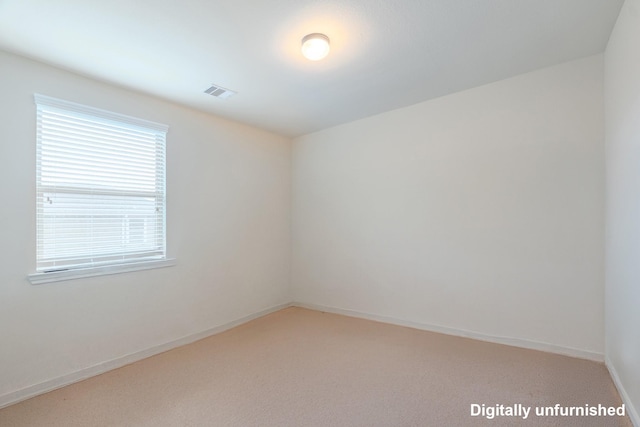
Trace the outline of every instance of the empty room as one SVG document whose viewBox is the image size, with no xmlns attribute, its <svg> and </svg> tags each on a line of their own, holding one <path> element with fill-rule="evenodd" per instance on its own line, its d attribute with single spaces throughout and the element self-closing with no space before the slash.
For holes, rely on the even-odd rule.
<svg viewBox="0 0 640 427">
<path fill-rule="evenodd" d="M 0 427 L 45 426 L 613 426 L 640 427 L 640 0 L 251 0 L 244 2 L 224 0 L 0 0 Z"/>
</svg>

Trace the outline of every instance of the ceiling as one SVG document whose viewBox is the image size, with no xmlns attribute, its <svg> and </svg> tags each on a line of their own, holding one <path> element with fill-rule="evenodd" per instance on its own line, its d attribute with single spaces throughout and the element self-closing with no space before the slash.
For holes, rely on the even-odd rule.
<svg viewBox="0 0 640 427">
<path fill-rule="evenodd" d="M 624 0 L 240 0 L 0 0 L 0 48 L 86 75 L 289 136 L 300 135 L 566 61 L 602 52 Z M 326 33 L 331 39 L 331 53 L 323 61 L 311 62 L 300 55 L 302 36 L 314 32 Z M 212 83 L 239 92 L 229 99 L 219 99 L 203 93 Z"/>
</svg>

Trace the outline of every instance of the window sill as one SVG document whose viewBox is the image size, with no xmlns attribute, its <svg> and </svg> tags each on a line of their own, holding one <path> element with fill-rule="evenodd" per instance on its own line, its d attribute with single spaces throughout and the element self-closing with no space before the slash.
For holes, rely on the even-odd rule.
<svg viewBox="0 0 640 427">
<path fill-rule="evenodd" d="M 28 279 L 32 285 L 36 285 L 53 282 L 107 275 L 160 268 L 174 266 L 177 260 L 173 259 L 154 260 L 132 263 L 95 267 L 40 273 L 29 274 Z"/>
</svg>

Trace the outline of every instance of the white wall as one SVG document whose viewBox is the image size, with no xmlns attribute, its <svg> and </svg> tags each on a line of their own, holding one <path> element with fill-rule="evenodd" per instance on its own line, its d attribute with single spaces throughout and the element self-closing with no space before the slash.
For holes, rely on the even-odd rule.
<svg viewBox="0 0 640 427">
<path fill-rule="evenodd" d="M 640 0 L 626 0 L 608 44 L 605 57 L 606 131 L 606 355 L 609 368 L 617 379 L 622 393 L 626 394 L 628 404 L 635 407 L 634 415 L 636 424 L 640 426 L 640 328 Z"/>
<path fill-rule="evenodd" d="M 290 169 L 291 141 L 286 138 L 91 80 L 29 60 L 0 52 L 0 202 L 0 404 L 11 398 L 9 394 L 77 371 L 214 327 L 289 301 L 290 263 Z M 35 119 L 34 92 L 163 123 L 170 125 L 167 141 L 168 193 L 167 218 L 169 255 L 177 258 L 178 265 L 170 268 L 33 286 L 25 278 L 35 267 Z"/>
<path fill-rule="evenodd" d="M 289 139 L 85 78 L 0 51 L 0 121 L 0 326 L 0 400 L 22 389 L 208 329 L 289 301 L 349 310 L 424 325 L 526 340 L 597 356 L 603 353 L 604 210 L 603 123 L 603 59 L 600 55 L 545 69 L 298 138 L 293 145 L 293 172 Z M 35 117 L 34 92 L 40 93 L 168 124 L 168 239 L 170 255 L 178 259 L 177 267 L 35 286 L 25 280 L 35 265 Z M 608 78 L 609 161 L 621 165 L 615 174 L 609 168 L 610 200 L 608 249 L 620 255 L 609 259 L 608 353 L 636 400 L 638 395 L 638 347 L 630 345 L 638 319 L 630 308 L 638 296 L 630 249 L 638 242 L 624 239 L 637 231 L 624 200 L 635 200 L 630 183 L 621 179 L 640 154 L 630 142 L 639 132 L 627 114 L 638 111 L 637 53 L 632 51 L 632 1 L 627 3 L 607 53 Z M 624 69 L 632 55 L 636 69 Z M 291 248 L 293 254 L 291 290 L 289 273 Z"/>
<path fill-rule="evenodd" d="M 292 283 L 294 300 L 315 306 L 354 311 L 430 327 L 434 325 L 486 335 L 517 338 L 520 344 L 527 340 L 576 351 L 583 356 L 601 358 L 604 350 L 603 303 L 604 261 L 603 56 L 597 55 L 408 107 L 297 138 L 293 150 L 293 251 Z"/>
</svg>

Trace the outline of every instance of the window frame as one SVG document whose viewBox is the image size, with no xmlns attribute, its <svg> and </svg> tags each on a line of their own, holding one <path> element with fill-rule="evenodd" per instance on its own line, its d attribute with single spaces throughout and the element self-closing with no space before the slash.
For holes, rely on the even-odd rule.
<svg viewBox="0 0 640 427">
<path fill-rule="evenodd" d="M 48 109 L 60 110 L 77 118 L 93 120 L 97 123 L 111 123 L 129 128 L 136 128 L 154 132 L 162 136 L 162 167 L 162 181 L 157 181 L 158 175 L 155 179 L 156 187 L 160 184 L 162 189 L 161 195 L 162 211 L 157 220 L 161 220 L 161 254 L 127 260 L 126 250 L 115 256 L 122 259 L 107 261 L 103 261 L 93 264 L 93 260 L 79 265 L 63 266 L 58 269 L 54 267 L 50 269 L 38 264 L 40 260 L 36 257 L 35 273 L 28 274 L 29 281 L 33 284 L 37 284 L 74 279 L 166 267 L 175 265 L 175 259 L 167 257 L 166 196 L 166 135 L 168 131 L 168 126 L 158 123 L 51 97 L 38 94 L 34 94 L 34 99 L 38 113 L 36 123 L 36 130 L 42 125 L 40 112 Z M 37 159 L 36 172 L 36 208 L 40 207 L 37 198 L 46 186 L 41 180 L 40 163 L 41 159 Z M 42 244 L 41 226 L 40 213 L 36 212 L 36 245 Z M 36 139 L 37 152 L 40 153 L 41 141 L 39 134 Z M 84 258 L 89 258 L 90 253 L 85 253 Z"/>
</svg>

